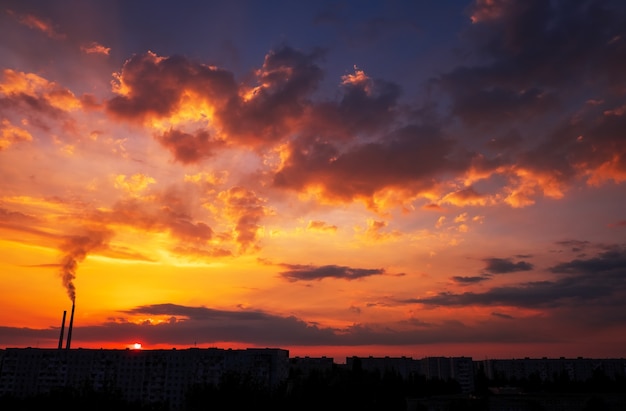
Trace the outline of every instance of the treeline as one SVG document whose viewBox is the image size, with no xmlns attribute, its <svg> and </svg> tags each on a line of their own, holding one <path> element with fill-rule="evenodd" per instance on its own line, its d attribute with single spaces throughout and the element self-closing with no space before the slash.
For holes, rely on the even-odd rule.
<svg viewBox="0 0 626 411">
<path fill-rule="evenodd" d="M 522 378 L 508 377 L 498 373 L 491 379 L 487 378 L 486 374 L 482 368 L 478 368 L 475 373 L 475 394 L 482 395 L 490 395 L 493 387 L 517 387 L 521 392 L 529 393 L 626 393 L 626 376 L 622 375 L 618 375 L 613 378 L 609 377 L 601 368 L 595 370 L 591 378 L 583 381 L 579 380 L 572 380 L 567 372 L 556 373 L 547 378 L 543 378 L 537 373 L 530 374 L 527 378 Z"/>
<path fill-rule="evenodd" d="M 186 411 L 267 409 L 278 410 L 326 410 L 330 409 L 381 410 L 406 410 L 406 397 L 456 394 L 461 392 L 459 384 L 453 380 L 445 381 L 437 379 L 428 380 L 422 376 L 414 376 L 405 378 L 394 372 L 380 372 L 357 369 L 351 370 L 335 366 L 329 371 L 312 371 L 306 375 L 293 371 L 285 383 L 273 390 L 268 390 L 241 375 L 226 375 L 218 386 L 195 387 L 188 395 Z"/>
</svg>

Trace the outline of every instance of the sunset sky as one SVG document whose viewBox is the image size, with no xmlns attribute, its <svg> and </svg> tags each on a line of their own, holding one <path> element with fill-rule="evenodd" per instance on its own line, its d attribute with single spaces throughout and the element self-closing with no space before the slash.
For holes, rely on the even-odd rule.
<svg viewBox="0 0 626 411">
<path fill-rule="evenodd" d="M 346 356 L 471 356 L 477 359 L 549 356 L 626 357 L 626 3 L 622 1 L 510 0 L 440 1 L 49 1 L 1 0 L 0 13 L 0 347 L 57 347 L 63 314 L 76 302 L 72 348 L 127 348 L 139 341 L 145 349 L 201 347 L 269 347 L 289 349 L 291 356 L 330 356 L 343 363 Z"/>
</svg>

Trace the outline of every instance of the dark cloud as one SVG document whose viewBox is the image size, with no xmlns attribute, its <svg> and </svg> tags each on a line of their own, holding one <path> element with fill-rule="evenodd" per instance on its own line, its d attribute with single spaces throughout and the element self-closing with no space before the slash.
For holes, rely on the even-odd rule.
<svg viewBox="0 0 626 411">
<path fill-rule="evenodd" d="M 516 148 L 520 146 L 523 141 L 523 137 L 516 130 L 512 130 L 507 133 L 498 137 L 494 137 L 486 143 L 486 147 L 495 151 L 504 151 Z"/>
<path fill-rule="evenodd" d="M 294 344 L 299 345 L 313 345 L 334 340 L 334 330 L 329 328 L 320 328 L 315 325 L 309 324 L 293 316 L 282 317 L 257 310 L 220 310 L 202 307 L 190 307 L 171 304 L 157 304 L 138 307 L 125 312 L 131 315 L 141 315 L 154 316 L 159 315 L 171 317 L 169 322 L 157 325 L 130 326 L 140 334 L 146 336 L 146 341 L 180 343 L 181 339 L 175 336 L 182 334 L 190 342 L 207 343 L 219 341 L 239 341 L 257 345 L 281 346 Z M 118 328 L 118 324 L 110 324 L 109 327 L 114 330 Z"/>
<path fill-rule="evenodd" d="M 323 71 L 315 62 L 323 53 L 320 49 L 308 54 L 287 46 L 282 46 L 267 54 L 263 65 L 256 73 L 257 86 L 248 91 L 248 95 L 243 99 L 233 99 L 228 106 L 224 107 L 219 111 L 218 115 L 228 136 L 244 144 L 251 145 L 262 145 L 268 142 L 275 142 L 287 137 L 292 130 L 297 126 L 305 112 L 310 105 L 310 96 L 317 88 L 323 76 Z"/>
<path fill-rule="evenodd" d="M 469 306 L 473 305 L 490 306 L 502 306 L 534 308 L 539 307 L 554 307 L 559 306 L 571 299 L 582 301 L 591 300 L 611 295 L 612 291 L 610 286 L 603 284 L 594 284 L 590 281 L 577 278 L 569 278 L 558 281 L 543 281 L 526 283 L 519 285 L 493 288 L 483 293 L 467 292 L 459 294 L 450 292 L 441 292 L 435 296 L 405 300 L 409 302 L 433 306 Z"/>
<path fill-rule="evenodd" d="M 502 313 L 496 312 L 492 312 L 491 314 L 492 316 L 508 320 L 510 320 L 514 319 L 514 317 L 510 315 Z"/>
<path fill-rule="evenodd" d="M 199 130 L 194 134 L 188 133 L 175 129 L 171 129 L 156 137 L 160 143 L 171 151 L 175 159 L 184 164 L 196 163 L 205 158 L 212 156 L 216 148 L 223 146 L 224 142 L 213 138 L 207 130 Z"/>
<path fill-rule="evenodd" d="M 623 134 L 626 129 L 626 115 L 607 115 L 601 112 L 601 108 L 596 108 L 577 119 L 569 119 L 561 124 L 538 145 L 520 155 L 520 162 L 526 167 L 544 173 L 548 173 L 558 181 L 569 182 L 576 177 L 587 178 L 589 183 L 597 185 L 603 182 L 612 180 L 619 182 L 626 180 L 626 141 Z M 626 105 L 626 98 L 620 105 Z"/>
<path fill-rule="evenodd" d="M 106 105 L 108 112 L 116 116 L 132 120 L 143 120 L 150 116 L 158 118 L 170 116 L 184 103 L 185 93 L 195 93 L 200 98 L 210 101 L 212 105 L 217 106 L 223 105 L 237 95 L 237 87 L 232 73 L 210 66 L 192 62 L 182 56 L 160 57 L 153 53 L 148 53 L 134 56 L 126 62 L 118 76 L 117 95 L 108 101 Z"/>
<path fill-rule="evenodd" d="M 493 109 L 493 113 L 503 115 L 500 120 L 507 121 L 506 112 L 524 107 L 536 110 L 546 104 L 543 100 L 555 90 L 562 91 L 572 85 L 580 85 L 581 78 L 605 86 L 607 80 L 623 83 L 624 77 L 616 74 L 616 67 L 625 68 L 626 60 L 623 53 L 626 16 L 626 9 L 622 3 L 608 0 L 572 4 L 566 1 L 547 2 L 539 0 L 498 2 L 497 10 L 492 8 L 488 18 L 480 18 L 482 9 L 490 6 L 484 2 L 477 2 L 472 12 L 475 23 L 466 37 L 471 39 L 473 49 L 487 64 L 459 68 L 441 77 L 442 81 L 448 85 L 455 98 L 455 107 L 471 109 L 463 103 L 474 101 L 478 106 Z M 494 104 L 498 100 L 508 102 L 517 101 L 517 105 L 504 104 L 501 108 Z M 487 117 L 497 120 L 494 116 L 484 112 Z M 461 109 L 458 114 L 466 116 Z"/>
<path fill-rule="evenodd" d="M 508 135 L 496 139 L 486 134 L 490 139 L 486 146 L 499 151 L 508 150 L 523 142 L 527 145 L 522 153 L 507 160 L 517 168 L 528 170 L 558 184 L 569 184 L 579 177 L 587 179 L 592 185 L 612 180 L 619 182 L 626 180 L 626 145 L 623 132 L 626 128 L 625 104 L 626 64 L 626 7 L 623 3 L 607 0 L 571 4 L 569 1 L 533 1 L 476 2 L 469 11 L 474 23 L 466 35 L 470 63 L 443 74 L 435 81 L 451 97 L 450 112 L 461 119 L 465 125 L 509 129 Z"/>
<path fill-rule="evenodd" d="M 554 273 L 577 274 L 593 276 L 594 275 L 600 275 L 603 273 L 609 273 L 613 274 L 617 277 L 626 275 L 626 248 L 617 246 L 609 250 L 601 253 L 596 257 L 584 260 L 578 259 L 568 262 L 558 264 L 550 268 L 550 271 Z M 626 277 L 621 279 L 626 281 Z"/>
<path fill-rule="evenodd" d="M 494 274 L 502 274 L 514 272 L 525 271 L 529 271 L 533 269 L 533 265 L 525 261 L 513 262 L 513 260 L 509 258 L 488 258 L 483 260 L 486 264 L 485 271 Z"/>
<path fill-rule="evenodd" d="M 367 269 L 333 265 L 316 266 L 308 265 L 298 265 L 282 264 L 289 269 L 279 274 L 284 278 L 290 281 L 306 281 L 321 280 L 327 278 L 334 278 L 350 280 L 354 280 L 376 275 L 385 275 L 385 269 Z"/>
<path fill-rule="evenodd" d="M 213 146 L 227 138 L 230 143 L 254 146 L 281 140 L 300 122 L 310 104 L 309 99 L 322 77 L 322 71 L 314 62 L 323 54 L 319 51 L 306 54 L 287 46 L 283 46 L 268 53 L 262 67 L 255 72 L 256 85 L 235 84 L 233 72 L 194 62 L 182 56 L 162 57 L 152 53 L 134 56 L 126 62 L 117 77 L 116 96 L 106 102 L 107 111 L 113 116 L 125 119 L 142 121 L 149 118 L 166 119 L 191 106 L 203 113 L 211 128 L 220 129 L 222 134 L 211 139 L 207 130 L 198 130 L 194 135 L 173 129 L 157 137 L 182 163 L 196 162 L 212 153 Z"/>
<path fill-rule="evenodd" d="M 134 308 L 123 312 L 126 316 L 98 325 L 82 326 L 75 321 L 72 344 L 79 347 L 84 343 L 131 342 L 140 340 L 145 348 L 158 344 L 186 345 L 190 346 L 220 343 L 224 341 L 237 341 L 253 346 L 287 348 L 291 346 L 356 346 L 381 344 L 396 345 L 409 345 L 439 343 L 453 343 L 502 342 L 506 343 L 559 341 L 568 338 L 555 332 L 554 328 L 535 319 L 510 321 L 504 324 L 499 320 L 496 325 L 488 322 L 475 325 L 467 325 L 459 321 L 448 321 L 441 323 L 426 323 L 417 319 L 403 320 L 397 323 L 371 324 L 358 324 L 342 329 L 321 327 L 292 316 L 280 316 L 257 310 L 229 310 L 184 306 L 173 304 L 153 304 Z M 0 345 L 9 346 L 21 341 L 35 341 L 56 346 L 59 328 L 40 329 L 0 327 Z M 162 322 L 145 321 L 138 324 L 130 321 L 133 316 L 144 317 L 162 316 L 169 320 Z"/>
<path fill-rule="evenodd" d="M 274 182 L 277 187 L 302 190 L 309 186 L 321 187 L 326 196 L 347 201 L 360 197 L 369 198 L 379 191 L 393 187 L 415 193 L 432 188 L 439 173 L 458 172 L 469 166 L 471 156 L 467 153 L 456 156 L 454 150 L 454 142 L 442 136 L 437 128 L 422 126 L 408 126 L 393 133 L 382 141 L 356 145 L 342 152 L 335 144 L 321 139 L 300 139 L 291 144 L 290 155 L 283 167 L 276 174 Z"/>
<path fill-rule="evenodd" d="M 491 306 L 503 306 L 533 308 L 544 307 L 548 308 L 565 307 L 573 307 L 580 304 L 603 306 L 623 305 L 623 299 L 626 295 L 626 250 L 622 247 L 615 247 L 614 249 L 601 253 L 597 257 L 586 260 L 575 260 L 557 265 L 550 268 L 553 273 L 568 274 L 554 280 L 539 281 L 522 283 L 515 285 L 496 287 L 482 293 L 472 292 L 459 293 L 443 292 L 431 297 L 417 298 L 403 301 L 409 303 L 418 303 L 430 306 L 468 306 L 472 305 Z"/>
<path fill-rule="evenodd" d="M 459 284 L 468 285 L 472 284 L 476 284 L 490 279 L 486 276 L 453 276 L 455 277 L 451 277 L 451 280 Z"/>
<path fill-rule="evenodd" d="M 562 240 L 564 241 L 560 241 L 556 242 L 557 245 L 572 249 L 570 250 L 576 252 L 577 252 L 585 250 L 587 247 L 591 246 L 591 242 L 587 241 L 575 240 Z"/>
<path fill-rule="evenodd" d="M 327 101 L 314 104 L 311 108 L 311 114 L 304 130 L 305 135 L 322 135 L 328 138 L 344 140 L 351 140 L 359 136 L 371 136 L 380 137 L 376 133 L 385 133 L 398 117 L 398 99 L 401 93 L 400 87 L 394 83 L 376 79 L 370 79 L 361 71 L 357 69 L 355 74 L 344 76 L 344 81 L 340 88 L 341 93 L 339 101 Z"/>
<path fill-rule="evenodd" d="M 210 122 L 211 129 L 220 131 L 197 130 L 193 133 L 172 129 L 157 136 L 158 140 L 171 151 L 176 159 L 186 164 L 198 162 L 211 155 L 222 145 L 242 144 L 255 147 L 286 142 L 288 149 L 285 161 L 274 177 L 275 187 L 302 191 L 311 186 L 321 187 L 325 196 L 346 201 L 359 197 L 366 200 L 378 192 L 390 188 L 397 188 L 413 195 L 432 188 L 441 174 L 464 172 L 474 156 L 458 148 L 453 141 L 443 135 L 438 126 L 413 124 L 400 127 L 398 104 L 400 87 L 392 82 L 370 79 L 361 69 L 343 77 L 338 100 L 316 102 L 311 98 L 324 74 L 316 62 L 323 53 L 317 51 L 305 53 L 285 45 L 268 53 L 262 67 L 255 72 L 256 86 L 236 85 L 231 74 L 223 70 L 192 62 L 182 57 L 159 57 L 151 53 L 134 57 L 127 61 L 119 75 L 118 95 L 107 102 L 108 111 L 117 116 L 130 119 L 167 118 L 182 110 L 189 92 L 202 104 L 212 107 Z"/>
</svg>

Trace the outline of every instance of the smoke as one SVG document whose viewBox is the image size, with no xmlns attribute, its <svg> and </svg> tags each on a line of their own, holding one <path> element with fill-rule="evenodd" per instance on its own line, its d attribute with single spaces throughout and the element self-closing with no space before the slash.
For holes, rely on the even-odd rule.
<svg viewBox="0 0 626 411">
<path fill-rule="evenodd" d="M 73 303 L 76 297 L 76 288 L 74 284 L 78 264 L 84 260 L 90 252 L 107 248 L 108 242 L 112 235 L 111 231 L 104 229 L 90 229 L 79 235 L 67 236 L 60 248 L 65 253 L 62 259 L 61 266 L 61 275 L 64 287 L 66 288 L 69 297 Z"/>
</svg>

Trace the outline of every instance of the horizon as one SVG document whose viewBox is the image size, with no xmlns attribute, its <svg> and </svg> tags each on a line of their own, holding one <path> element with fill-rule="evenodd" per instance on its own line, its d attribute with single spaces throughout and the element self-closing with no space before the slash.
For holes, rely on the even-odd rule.
<svg viewBox="0 0 626 411">
<path fill-rule="evenodd" d="M 401 359 L 420 360 L 432 358 L 463 358 L 470 359 L 475 362 L 494 360 L 558 360 L 615 360 L 626 359 L 626 357 L 585 357 L 581 356 L 573 357 L 569 356 L 549 357 L 545 356 L 517 357 L 503 357 L 477 358 L 466 355 L 452 355 L 420 356 L 416 357 L 412 356 L 400 355 L 395 356 L 383 355 L 378 356 L 372 355 L 350 355 L 338 358 L 324 355 L 316 356 L 303 355 L 305 356 L 294 355 L 287 349 L 279 347 L 257 347 L 231 348 L 212 346 L 213 347 L 154 348 L 134 347 L 131 345 L 124 348 L 92 348 L 76 347 L 72 348 L 34 347 L 8 347 L 0 348 L 0 350 L 26 350 L 30 349 L 41 350 L 64 351 L 73 350 L 77 351 L 84 350 L 99 351 L 103 350 L 116 351 L 169 351 L 202 350 L 239 351 L 252 350 L 279 350 L 288 352 L 288 359 L 312 359 L 310 360 L 323 359 L 332 360 L 333 363 L 338 365 L 347 364 L 347 360 L 351 358 L 390 359 Z"/>
<path fill-rule="evenodd" d="M 585 3 L 508 0 L 456 0 L 435 4 L 406 1 L 299 2 L 235 0 L 227 4 L 136 1 L 63 0 L 44 4 L 34 0 L 5 0 L 0 7 L 0 278 L 4 294 L 0 309 L 0 347 L 57 346 L 63 313 L 76 308 L 71 336 L 72 348 L 217 346 L 282 347 L 301 356 L 416 356 L 525 357 L 624 358 L 626 349 L 626 4 L 607 0 Z"/>
</svg>

